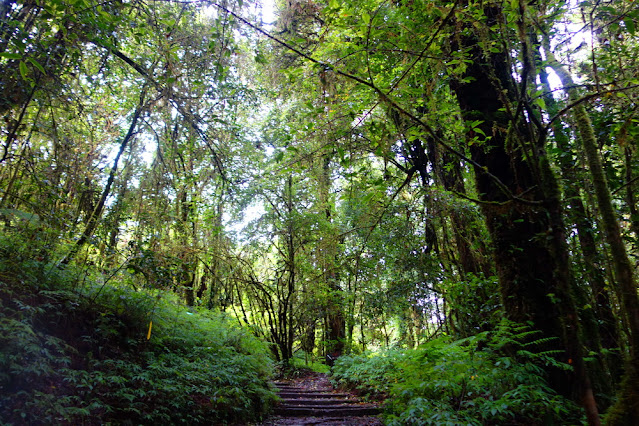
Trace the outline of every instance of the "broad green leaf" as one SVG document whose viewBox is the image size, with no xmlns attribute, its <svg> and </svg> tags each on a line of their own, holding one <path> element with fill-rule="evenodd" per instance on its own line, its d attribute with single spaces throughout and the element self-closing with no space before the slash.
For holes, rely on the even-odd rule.
<svg viewBox="0 0 639 426">
<path fill-rule="evenodd" d="M 543 98 L 539 97 L 534 100 L 534 103 L 539 106 L 542 110 L 546 110 L 547 109 L 545 101 Z"/>
<path fill-rule="evenodd" d="M 21 75 L 24 80 L 28 80 L 28 76 L 29 72 L 26 63 L 23 61 L 21 61 L 19 65 L 19 70 Z"/>
<path fill-rule="evenodd" d="M 33 58 L 29 58 L 29 62 L 31 62 L 42 74 L 46 74 L 46 72 L 43 66 Z"/>
<path fill-rule="evenodd" d="M 4 52 L 0 53 L 0 57 L 2 57 L 8 59 L 21 59 L 22 57 L 22 55 L 17 53 L 13 53 Z"/>
<path fill-rule="evenodd" d="M 624 23 L 626 28 L 630 34 L 634 35 L 636 31 L 635 23 L 634 23 L 633 19 L 629 18 L 623 20 Z"/>
</svg>

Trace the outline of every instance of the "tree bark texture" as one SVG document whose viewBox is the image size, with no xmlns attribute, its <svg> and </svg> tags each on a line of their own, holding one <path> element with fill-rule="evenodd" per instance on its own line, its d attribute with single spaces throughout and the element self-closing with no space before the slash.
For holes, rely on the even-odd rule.
<svg viewBox="0 0 639 426">
<path fill-rule="evenodd" d="M 320 255 L 324 278 L 328 293 L 326 310 L 327 338 L 327 353 L 334 359 L 343 354 L 346 340 L 346 321 L 343 303 L 343 292 L 339 284 L 336 260 L 338 249 L 337 233 L 332 222 L 332 212 L 333 208 L 330 198 L 331 173 L 330 164 L 330 154 L 326 154 L 321 157 L 319 176 L 319 196 L 320 208 L 324 210 L 325 219 L 327 223 L 327 231 L 323 238 L 323 242 L 320 246 L 321 250 Z"/>
<path fill-rule="evenodd" d="M 571 75 L 556 59 L 546 43 L 545 52 L 549 64 L 557 74 L 574 105 L 572 110 L 577 130 L 581 138 L 585 155 L 588 163 L 606 240 L 610 248 L 617 287 L 617 291 L 624 315 L 628 318 L 630 337 L 630 354 L 627 365 L 626 376 L 619 391 L 619 397 L 615 405 L 611 408 L 607 423 L 616 425 L 633 424 L 639 424 L 639 383 L 636 379 L 638 374 L 637 369 L 639 365 L 639 297 L 631 263 L 628 256 L 612 201 L 601 159 L 592 123 L 583 102 L 579 102 L 579 95 Z"/>
<path fill-rule="evenodd" d="M 514 108 L 515 92 L 506 51 L 490 51 L 482 47 L 486 39 L 496 34 L 478 35 L 470 24 L 462 24 L 463 28 L 453 42 L 453 51 L 460 51 L 471 61 L 462 75 L 452 83 L 465 122 L 476 123 L 477 132 L 471 129 L 470 150 L 473 161 L 481 167 L 475 167 L 477 189 L 493 245 L 503 304 L 508 318 L 518 322 L 530 322 L 547 337 L 559 337 L 562 343 L 556 344 L 565 352 L 559 359 L 574 366 L 575 375 L 554 368 L 548 371 L 551 386 L 562 395 L 579 398 L 585 406 L 591 424 L 599 424 L 597 411 L 588 377 L 583 363 L 577 313 L 572 293 L 574 282 L 570 269 L 558 185 L 548 164 L 543 144 L 534 138 L 525 116 Z M 486 29 L 496 26 L 502 17 L 500 5 L 489 5 L 484 8 Z"/>
<path fill-rule="evenodd" d="M 586 289 L 579 286 L 577 290 L 578 306 L 592 305 L 594 309 L 586 308 L 582 309 L 581 313 L 584 335 L 584 343 L 588 349 L 600 354 L 598 358 L 600 372 L 592 384 L 604 394 L 611 394 L 612 384 L 620 378 L 620 355 L 618 351 L 608 351 L 606 355 L 602 354 L 602 348 L 613 349 L 620 347 L 619 337 L 615 318 L 606 284 L 605 273 L 602 266 L 605 260 L 598 250 L 598 243 L 595 238 L 595 230 L 587 212 L 580 194 L 575 161 L 572 153 L 576 150 L 571 146 L 569 135 L 560 120 L 556 119 L 551 123 L 556 145 L 560 152 L 557 161 L 561 171 L 563 182 L 564 198 L 568 208 L 567 215 L 568 221 L 576 227 L 586 277 L 590 286 L 591 300 L 586 302 Z M 545 94 L 545 100 L 550 116 L 554 116 L 560 109 L 552 94 L 546 71 L 541 69 L 540 77 Z"/>
</svg>

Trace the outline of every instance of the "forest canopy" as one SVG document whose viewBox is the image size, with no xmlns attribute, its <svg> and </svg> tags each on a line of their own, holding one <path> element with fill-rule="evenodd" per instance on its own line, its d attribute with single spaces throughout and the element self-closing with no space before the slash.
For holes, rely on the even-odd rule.
<svg viewBox="0 0 639 426">
<path fill-rule="evenodd" d="M 547 410 L 560 399 L 576 404 L 570 413 L 592 424 L 639 424 L 639 298 L 637 292 L 639 221 L 636 189 L 639 185 L 638 40 L 639 10 L 632 0 L 581 1 L 293 0 L 260 3 L 256 1 L 7 0 L 0 3 L 0 220 L 3 294 L 18 294 L 25 280 L 17 271 L 32 268 L 74 275 L 71 291 L 82 292 L 87 282 L 184 303 L 184 309 L 205 311 L 206 323 L 218 314 L 251 332 L 246 344 L 258 347 L 252 336 L 267 342 L 271 358 L 281 364 L 337 359 L 336 380 L 371 388 L 396 379 L 400 388 L 378 390 L 393 396 L 396 424 L 427 424 L 407 413 L 417 405 L 424 414 L 438 411 L 432 377 L 418 372 L 455 371 L 457 365 L 473 365 L 479 371 L 504 360 L 523 368 L 506 376 L 513 387 L 530 386 L 544 395 L 524 406 L 510 402 L 522 425 L 536 409 Z M 469 414 L 465 421 L 506 423 L 507 416 L 479 419 L 493 406 Z M 502 373 L 495 372 L 484 388 L 512 396 L 506 385 L 493 387 Z M 38 291 L 37 278 L 23 290 Z"/>
</svg>

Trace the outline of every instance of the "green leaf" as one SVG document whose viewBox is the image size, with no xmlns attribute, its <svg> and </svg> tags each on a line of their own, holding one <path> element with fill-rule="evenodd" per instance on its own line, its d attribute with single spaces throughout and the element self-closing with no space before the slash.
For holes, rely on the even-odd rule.
<svg viewBox="0 0 639 426">
<path fill-rule="evenodd" d="M 39 222 L 39 217 L 37 214 L 25 212 L 17 209 L 0 209 L 0 214 L 9 217 L 14 217 L 18 219 L 22 219 L 35 224 Z"/>
<path fill-rule="evenodd" d="M 368 25 L 369 24 L 371 19 L 369 14 L 365 12 L 361 15 L 363 22 Z"/>
<path fill-rule="evenodd" d="M 634 21 L 630 18 L 627 18 L 623 20 L 624 23 L 626 28 L 630 34 L 634 35 L 636 31 L 636 29 Z"/>
<path fill-rule="evenodd" d="M 23 61 L 22 60 L 19 64 L 19 70 L 21 75 L 24 80 L 28 80 L 28 76 L 29 72 L 26 63 Z"/>
<path fill-rule="evenodd" d="M 534 103 L 538 106 L 543 110 L 545 110 L 547 109 L 545 101 L 543 98 L 539 97 L 540 98 L 535 99 Z"/>
<path fill-rule="evenodd" d="M 480 134 L 485 137 L 486 135 L 484 131 L 480 128 L 479 127 L 475 127 L 474 129 L 473 127 L 473 131 Z"/>
<path fill-rule="evenodd" d="M 268 63 L 268 62 L 265 56 L 262 54 L 258 52 L 255 56 L 255 62 L 260 64 L 264 64 Z"/>
<path fill-rule="evenodd" d="M 34 59 L 32 58 L 27 59 L 43 74 L 46 74 L 44 67 L 38 62 Z"/>
<path fill-rule="evenodd" d="M 13 53 L 3 52 L 1 54 L 0 52 L 0 57 L 8 59 L 21 59 L 22 57 L 22 55 L 17 53 Z"/>
</svg>

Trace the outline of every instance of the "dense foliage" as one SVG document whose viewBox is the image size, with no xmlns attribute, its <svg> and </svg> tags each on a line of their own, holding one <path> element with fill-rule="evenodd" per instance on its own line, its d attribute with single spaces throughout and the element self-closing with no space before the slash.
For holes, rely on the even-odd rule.
<svg viewBox="0 0 639 426">
<path fill-rule="evenodd" d="M 355 358 L 364 370 L 385 360 L 400 365 L 397 391 L 390 388 L 392 421 L 428 422 L 437 411 L 470 422 L 527 422 L 536 409 L 560 423 L 582 415 L 546 409 L 558 397 L 580 404 L 589 424 L 639 424 L 639 296 L 637 292 L 639 135 L 638 10 L 634 1 L 365 0 L 215 1 L 4 0 L 0 4 L 0 228 L 3 235 L 3 364 L 17 371 L 3 377 L 4 416 L 46 421 L 45 400 L 73 421 L 97 413 L 105 418 L 128 409 L 136 419 L 200 421 L 205 415 L 196 410 L 182 416 L 165 406 L 150 408 L 160 394 L 182 407 L 193 405 L 227 419 L 258 416 L 269 362 L 264 351 L 285 369 L 300 363 L 331 362 L 343 355 L 400 349 L 380 358 Z M 465 377 L 456 371 L 461 364 L 487 373 Z M 418 371 L 419 365 L 434 374 L 441 365 L 448 382 Z M 502 318 L 529 327 L 534 333 L 501 323 Z M 232 371 L 247 362 L 253 373 Z M 207 361 L 219 372 L 209 377 Z"/>
<path fill-rule="evenodd" d="M 445 337 L 435 339 L 416 349 L 397 349 L 383 352 L 341 357 L 336 363 L 333 370 L 334 379 L 338 384 L 376 395 L 388 395 L 385 417 L 389 425 L 460 425 L 504 424 L 515 425 L 579 424 L 583 422 L 578 405 L 555 393 L 548 385 L 544 371 L 547 364 L 556 364 L 551 352 L 541 352 L 538 347 L 545 343 L 538 332 L 531 331 L 529 327 L 503 321 L 494 331 L 481 333 L 465 339 L 455 340 Z"/>
<path fill-rule="evenodd" d="M 3 233 L 0 238 L 0 417 L 4 424 L 77 424 L 131 423 L 140 424 L 206 424 L 257 419 L 266 412 L 275 396 L 266 383 L 271 373 L 265 345 L 226 317 L 206 310 L 188 311 L 173 295 L 147 291 L 137 291 L 125 281 L 100 283 L 93 274 L 77 269 L 61 270 L 55 265 L 40 258 L 41 246 L 34 240 L 26 241 L 14 233 Z"/>
</svg>

